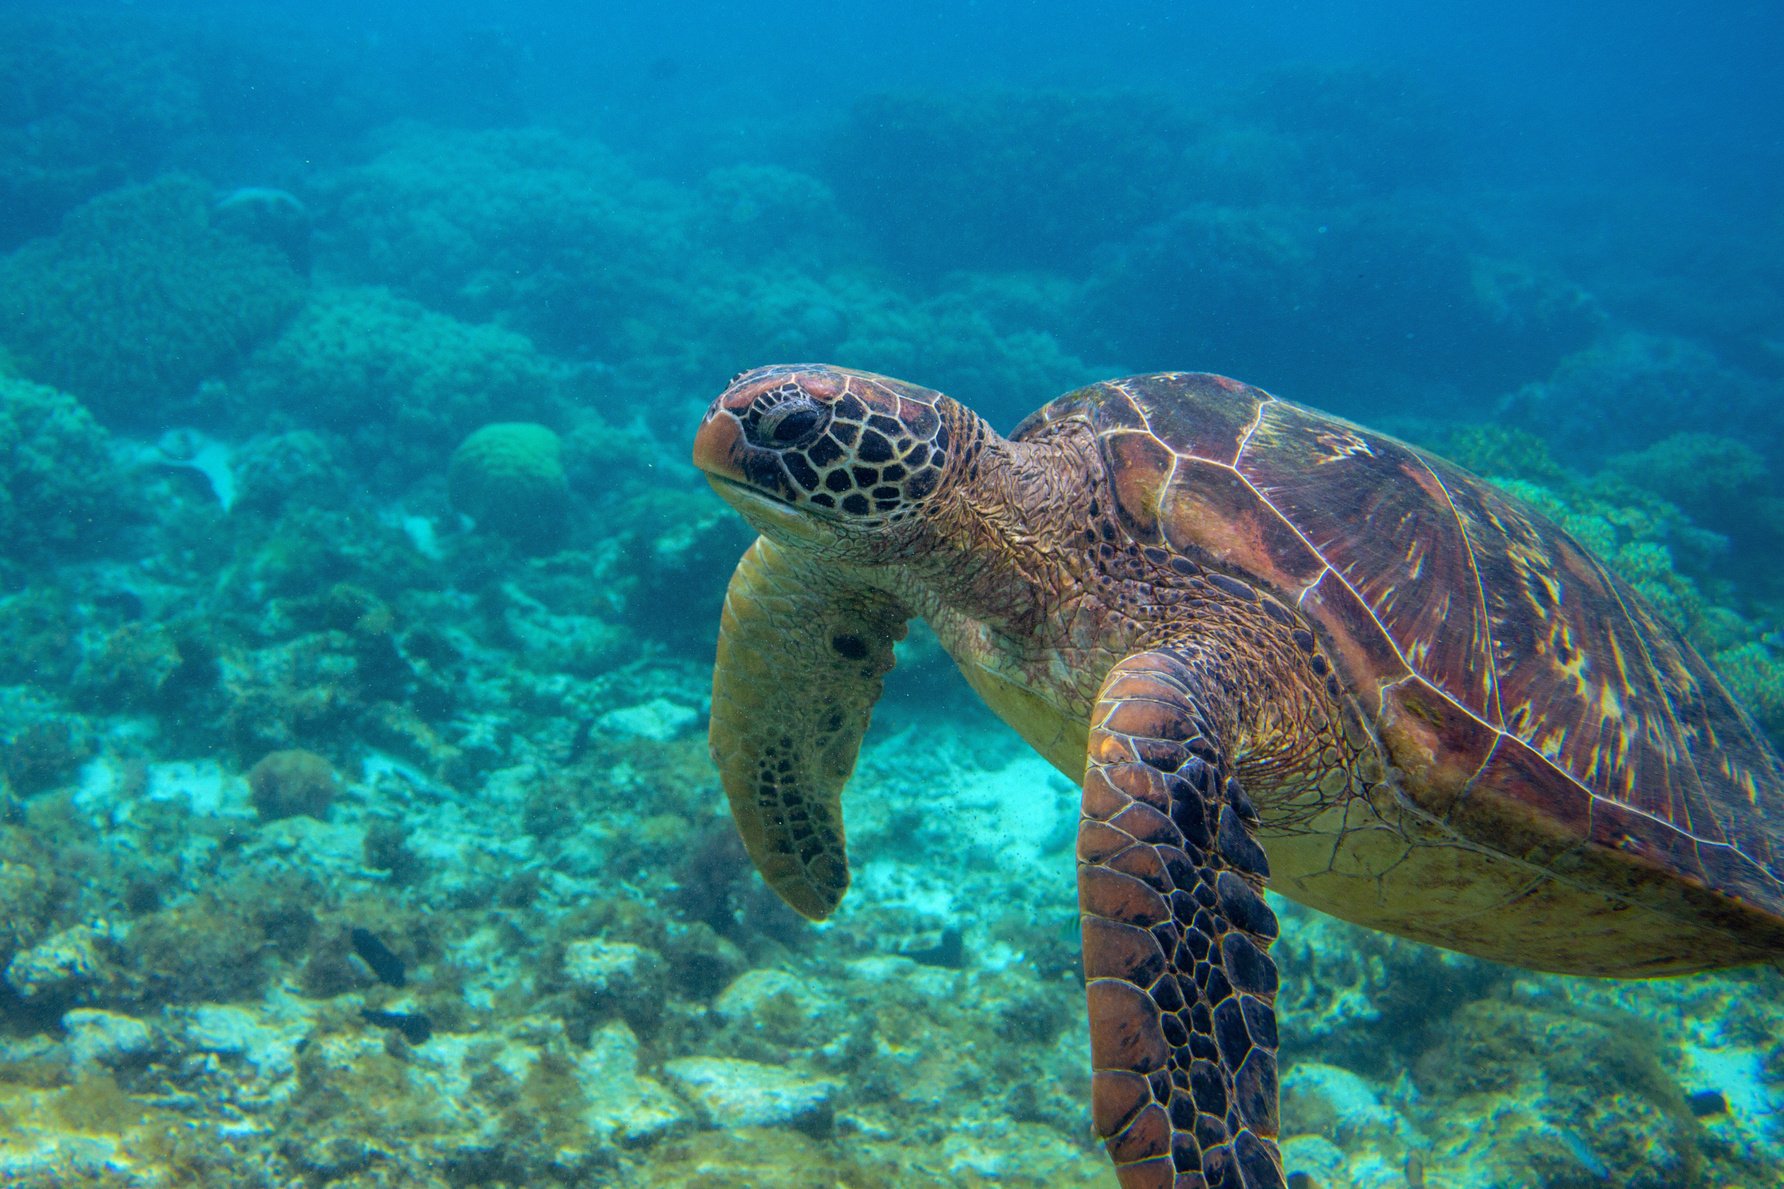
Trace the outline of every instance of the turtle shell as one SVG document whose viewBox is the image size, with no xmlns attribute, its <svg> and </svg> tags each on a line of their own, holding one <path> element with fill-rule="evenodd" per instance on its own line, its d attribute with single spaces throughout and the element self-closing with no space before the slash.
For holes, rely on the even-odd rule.
<svg viewBox="0 0 1784 1189">
<path fill-rule="evenodd" d="M 1068 394 L 1034 414 L 1012 436 L 1025 438 L 1062 419 L 1086 419 L 1097 432 L 1119 516 L 1134 537 L 1266 590 L 1314 624 L 1346 689 L 1403 774 L 1401 790 L 1425 812 L 1471 842 L 1556 870 L 1586 861 L 1602 872 L 1605 857 L 1700 887 L 1784 919 L 1784 770 L 1755 727 L 1693 648 L 1565 531 L 1528 506 L 1451 464 L 1393 439 L 1219 376 L 1174 373 L 1111 381 Z"/>
</svg>

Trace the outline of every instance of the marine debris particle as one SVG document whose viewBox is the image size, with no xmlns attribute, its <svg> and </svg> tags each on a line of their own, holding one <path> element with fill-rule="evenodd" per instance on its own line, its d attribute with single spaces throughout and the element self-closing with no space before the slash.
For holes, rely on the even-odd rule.
<svg viewBox="0 0 1784 1189">
<path fill-rule="evenodd" d="M 405 963 L 373 933 L 363 927 L 355 926 L 350 929 L 350 939 L 355 952 L 366 964 L 378 980 L 390 986 L 402 987 L 406 984 Z"/>
<path fill-rule="evenodd" d="M 432 1022 L 425 1014 L 390 1011 L 367 1008 L 361 1011 L 362 1018 L 372 1025 L 397 1031 L 411 1045 L 421 1045 L 432 1037 Z"/>
</svg>

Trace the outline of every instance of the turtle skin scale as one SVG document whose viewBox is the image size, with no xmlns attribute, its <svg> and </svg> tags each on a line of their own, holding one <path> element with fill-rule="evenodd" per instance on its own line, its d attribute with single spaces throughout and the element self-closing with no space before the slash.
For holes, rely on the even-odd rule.
<svg viewBox="0 0 1784 1189">
<path fill-rule="evenodd" d="M 1397 441 L 1221 377 L 1180 372 L 1108 381 L 1058 398 L 1004 439 L 963 405 L 917 385 L 827 366 L 799 364 L 745 372 L 711 406 L 695 440 L 696 465 L 762 535 L 740 564 L 726 599 L 715 675 L 711 743 L 744 843 L 770 885 L 806 916 L 827 916 L 848 885 L 839 799 L 905 622 L 924 616 L 987 704 L 1082 788 L 1077 864 L 1093 1069 L 1092 1116 L 1125 1187 L 1282 1187 L 1277 1131 L 1275 919 L 1264 886 L 1354 921 L 1506 962 L 1556 971 L 1640 977 L 1775 960 L 1784 952 L 1784 887 L 1779 860 L 1783 765 L 1691 647 L 1558 526 L 1459 469 Z"/>
</svg>

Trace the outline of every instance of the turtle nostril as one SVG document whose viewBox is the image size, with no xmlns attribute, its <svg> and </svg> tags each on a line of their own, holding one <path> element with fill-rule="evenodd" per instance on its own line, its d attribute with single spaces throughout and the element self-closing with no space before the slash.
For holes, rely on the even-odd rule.
<svg viewBox="0 0 1784 1189">
<path fill-rule="evenodd" d="M 777 447 L 790 447 L 800 445 L 816 437 L 827 420 L 826 410 L 813 402 L 794 399 L 763 412 L 756 426 L 757 435 L 765 444 Z"/>
</svg>

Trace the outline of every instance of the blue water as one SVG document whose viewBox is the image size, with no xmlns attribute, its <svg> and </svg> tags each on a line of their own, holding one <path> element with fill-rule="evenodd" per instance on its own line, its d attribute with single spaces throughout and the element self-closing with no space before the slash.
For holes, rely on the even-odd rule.
<svg viewBox="0 0 1784 1189">
<path fill-rule="evenodd" d="M 822 360 L 946 391 L 1005 432 L 1052 396 L 1097 379 L 1166 369 L 1221 372 L 1446 455 L 1553 516 L 1694 645 L 1775 747 L 1784 733 L 1784 133 L 1784 16 L 1771 4 L 836 5 L 687 3 L 634 13 L 574 4 L 13 3 L 0 12 L 0 1180 L 8 1184 L 1112 1185 L 1092 1129 L 1072 858 L 1079 794 L 980 707 L 925 629 L 903 645 L 846 799 L 854 889 L 832 922 L 810 926 L 767 891 L 735 837 L 705 736 L 724 583 L 753 534 L 687 461 L 695 428 L 730 376 L 767 363 Z M 1284 1165 L 1323 1186 L 1784 1185 L 1784 983 L 1767 967 L 1644 983 L 1560 979 L 1458 957 L 1278 902 Z M 1784 788 L 1760 790 L 1779 836 Z"/>
</svg>

